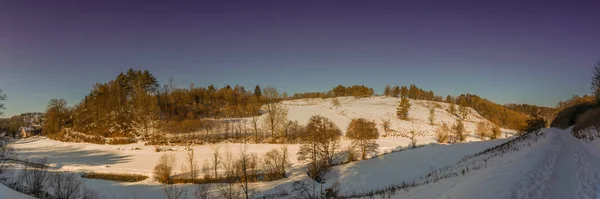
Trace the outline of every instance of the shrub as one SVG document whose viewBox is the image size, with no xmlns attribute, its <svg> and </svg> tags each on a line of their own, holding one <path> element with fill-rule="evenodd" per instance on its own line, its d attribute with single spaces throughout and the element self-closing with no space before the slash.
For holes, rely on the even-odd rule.
<svg viewBox="0 0 600 199">
<path fill-rule="evenodd" d="M 462 142 L 466 141 L 467 135 L 466 130 L 462 121 L 463 120 L 457 119 L 456 123 L 452 126 L 452 129 L 454 133 L 454 142 Z"/>
<path fill-rule="evenodd" d="M 436 140 L 440 143 L 445 143 L 449 142 L 449 132 L 451 131 L 449 127 L 446 123 L 442 123 L 436 130 L 435 132 L 436 134 Z"/>
<path fill-rule="evenodd" d="M 161 155 L 158 162 L 154 168 L 154 178 L 158 181 L 162 183 L 166 183 L 168 184 L 172 183 L 172 175 L 176 160 L 175 156 L 172 154 L 165 154 Z"/>
<path fill-rule="evenodd" d="M 89 173 L 85 173 L 81 175 L 82 178 L 106 180 L 120 182 L 135 182 L 142 181 L 148 178 L 148 176 L 135 174 L 127 174 L 107 173 L 102 173 L 93 172 Z"/>
<path fill-rule="evenodd" d="M 596 109 L 588 110 L 577 118 L 575 125 L 573 127 L 572 131 L 574 132 L 578 132 L 585 129 L 589 127 L 600 127 L 600 107 Z"/>
</svg>

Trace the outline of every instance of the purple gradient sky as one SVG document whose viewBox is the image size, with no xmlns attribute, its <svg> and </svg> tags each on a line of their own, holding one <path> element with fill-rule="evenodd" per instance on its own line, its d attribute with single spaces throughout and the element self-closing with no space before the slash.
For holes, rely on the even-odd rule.
<svg viewBox="0 0 600 199">
<path fill-rule="evenodd" d="M 191 81 L 200 86 L 212 84 L 219 86 L 240 84 L 250 88 L 256 85 L 274 85 L 287 92 L 324 91 L 338 84 L 366 84 L 380 92 L 385 84 L 407 85 L 412 83 L 440 94 L 474 93 L 500 103 L 527 103 L 550 106 L 575 94 L 588 94 L 592 66 L 600 57 L 600 1 L 481 1 L 477 0 L 467 1 L 280 1 L 137 1 L 125 3 L 121 1 L 49 1 L 8 0 L 0 2 L 0 87 L 8 96 L 6 116 L 32 111 L 43 111 L 50 98 L 65 98 L 72 104 L 78 103 L 95 82 L 106 82 L 128 68 L 150 69 L 163 84 L 171 76 L 179 87 L 187 87 Z"/>
</svg>

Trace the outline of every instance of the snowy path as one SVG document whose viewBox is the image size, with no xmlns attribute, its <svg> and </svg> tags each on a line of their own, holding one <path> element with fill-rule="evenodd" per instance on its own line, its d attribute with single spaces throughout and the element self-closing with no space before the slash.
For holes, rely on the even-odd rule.
<svg viewBox="0 0 600 199">
<path fill-rule="evenodd" d="M 537 198 L 599 198 L 600 179 L 598 173 L 598 166 L 600 162 L 596 157 L 592 155 L 588 149 L 583 146 L 584 143 L 571 136 L 569 132 L 552 129 L 554 134 L 551 138 L 551 144 L 545 150 L 545 156 L 543 160 L 539 162 L 537 167 L 532 170 L 526 180 L 522 181 L 513 191 L 513 195 L 520 199 Z"/>
</svg>

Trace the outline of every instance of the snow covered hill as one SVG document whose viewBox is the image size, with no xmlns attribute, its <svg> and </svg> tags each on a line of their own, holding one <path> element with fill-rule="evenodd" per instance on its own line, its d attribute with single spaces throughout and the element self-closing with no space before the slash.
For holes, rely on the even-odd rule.
<svg viewBox="0 0 600 199">
<path fill-rule="evenodd" d="M 434 170 L 454 163 L 466 155 L 476 153 L 512 139 L 512 137 L 499 140 L 482 141 L 474 135 L 476 123 L 485 119 L 472 109 L 464 124 L 470 134 L 466 143 L 452 144 L 434 144 L 424 147 L 381 156 L 372 159 L 334 167 L 326 177 L 328 182 L 323 186 L 329 186 L 338 180 L 342 182 L 341 191 L 346 194 L 356 191 L 365 191 L 416 179 Z M 174 153 L 178 161 L 175 168 L 180 168 L 185 159 L 186 152 L 184 146 L 163 147 L 167 152 L 156 152 L 155 147 L 139 143 L 124 145 L 101 145 L 85 143 L 71 143 L 54 141 L 43 137 L 25 139 L 12 144 L 21 159 L 34 158 L 47 158 L 53 169 L 74 172 L 84 172 L 89 171 L 119 173 L 131 173 L 151 176 L 153 167 L 162 153 Z M 390 119 L 391 128 L 397 132 L 406 132 L 412 130 L 423 132 L 422 136 L 418 138 L 418 144 L 435 143 L 434 134 L 435 126 L 430 125 L 428 119 L 429 107 L 436 106 L 435 116 L 436 126 L 442 122 L 453 124 L 458 118 L 445 110 L 449 107 L 447 103 L 418 100 L 411 100 L 410 121 L 397 120 L 395 112 L 399 99 L 390 97 L 372 97 L 366 98 L 340 97 L 340 106 L 333 106 L 332 99 L 303 99 L 282 102 L 288 110 L 288 118 L 305 125 L 311 116 L 318 114 L 331 119 L 344 133 L 351 119 L 359 117 L 363 117 L 380 123 L 381 119 Z M 100 180 L 82 179 L 87 186 L 98 191 L 109 198 L 162 198 L 161 184 L 150 178 L 144 181 L 133 183 L 122 183 Z M 297 162 L 296 154 L 300 145 L 292 144 L 288 146 L 292 163 L 289 178 L 268 182 L 254 184 L 260 194 L 265 195 L 283 190 L 289 190 L 294 181 L 308 180 L 305 174 L 305 164 Z M 260 156 L 272 149 L 281 148 L 280 144 L 256 144 L 220 143 L 221 151 L 232 150 L 234 157 L 244 146 L 250 152 Z M 380 154 L 408 146 L 410 141 L 408 138 L 396 136 L 378 138 Z M 200 164 L 208 163 L 212 153 L 210 145 L 194 146 L 195 156 Z M 514 135 L 514 130 L 502 129 L 505 134 Z M 191 195 L 194 185 L 177 185 L 188 188 Z M 350 145 L 350 140 L 342 140 L 342 146 Z M 245 121 L 251 118 L 240 118 Z M 176 173 L 181 171 L 176 169 Z"/>
</svg>

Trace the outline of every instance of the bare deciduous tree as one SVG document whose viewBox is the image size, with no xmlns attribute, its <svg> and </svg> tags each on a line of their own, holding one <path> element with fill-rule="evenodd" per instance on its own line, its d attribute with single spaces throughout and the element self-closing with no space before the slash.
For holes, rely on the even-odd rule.
<svg viewBox="0 0 600 199">
<path fill-rule="evenodd" d="M 172 154 L 164 154 L 160 156 L 160 157 L 157 164 L 155 165 L 154 170 L 154 178 L 158 181 L 162 183 L 166 183 L 168 184 L 172 183 L 172 178 L 173 170 L 175 167 L 176 161 L 176 157 Z"/>
<path fill-rule="evenodd" d="M 288 111 L 282 104 L 277 101 L 280 97 L 279 93 L 276 88 L 272 87 L 267 87 L 263 89 L 263 98 L 265 99 L 265 103 L 264 107 L 266 114 L 265 121 L 264 119 L 263 125 L 266 127 L 264 128 L 269 130 L 271 134 L 271 138 L 274 139 L 275 137 L 275 133 L 287 120 L 287 115 Z"/>
<path fill-rule="evenodd" d="M 307 131 L 302 138 L 305 144 L 303 144 L 298 152 L 298 161 L 309 161 L 309 174 L 313 179 L 323 174 L 332 163 L 335 152 L 339 147 L 339 139 L 341 135 L 341 131 L 335 124 L 325 117 L 316 115 L 311 117 L 307 125 L 306 130 Z"/>
<path fill-rule="evenodd" d="M 250 121 L 251 123 L 252 129 L 254 136 L 254 141 L 257 142 L 258 142 L 259 138 L 259 116 L 255 115 L 257 116 L 252 116 Z"/>
<path fill-rule="evenodd" d="M 163 186 L 163 190 L 165 193 L 165 198 L 168 199 L 183 199 L 187 198 L 187 194 L 184 188 L 180 188 L 175 185 L 171 184 L 166 184 Z"/>
<path fill-rule="evenodd" d="M 381 121 L 381 126 L 384 132 L 384 134 L 386 137 L 389 136 L 389 133 L 391 129 L 390 119 L 388 118 L 382 118 Z"/>
<path fill-rule="evenodd" d="M 273 179 L 277 179 L 285 177 L 289 162 L 287 146 L 285 146 L 280 149 L 282 150 L 275 149 L 268 151 L 265 155 L 263 159 L 263 168 L 265 171 L 265 178 L 268 180 Z"/>
<path fill-rule="evenodd" d="M 85 193 L 85 189 L 82 184 L 79 180 L 75 178 L 75 174 L 71 173 L 63 173 L 58 172 L 51 174 L 50 181 L 50 186 L 52 191 L 52 195 L 57 199 L 78 199 L 82 197 Z"/>
<path fill-rule="evenodd" d="M 214 171 L 213 179 L 214 178 L 218 178 L 218 167 L 221 162 L 220 149 L 221 148 L 217 145 L 213 145 L 211 146 L 212 154 L 212 164 Z"/>
<path fill-rule="evenodd" d="M 30 161 L 35 164 L 24 164 L 21 172 L 19 178 L 23 184 L 24 188 L 27 193 L 39 198 L 43 197 L 47 190 L 47 182 L 50 176 L 45 165 L 46 165 L 47 161 L 46 159 L 37 160 Z M 42 166 L 34 166 L 35 165 L 44 165 Z"/>
<path fill-rule="evenodd" d="M 198 172 L 199 168 L 198 164 L 195 158 L 194 152 L 194 148 L 192 146 L 188 146 L 187 149 L 187 154 L 186 158 L 187 164 L 187 169 L 189 173 L 189 177 L 192 179 L 194 179 L 198 176 Z"/>
<path fill-rule="evenodd" d="M 3 146 L 5 147 L 0 148 L 0 175 L 4 173 L 7 169 L 9 169 L 12 165 L 10 162 L 10 160 L 14 158 L 13 148 L 8 146 Z"/>
<path fill-rule="evenodd" d="M 194 193 L 194 199 L 207 199 L 211 198 L 210 189 L 211 191 L 212 185 L 210 184 L 202 184 L 198 185 Z"/>
</svg>

